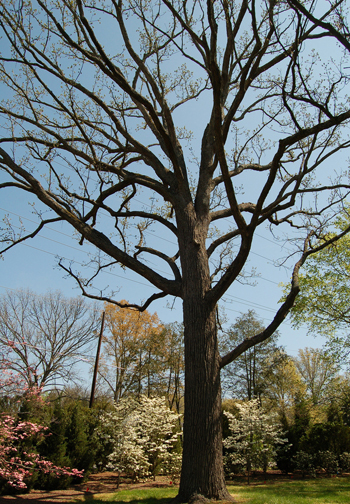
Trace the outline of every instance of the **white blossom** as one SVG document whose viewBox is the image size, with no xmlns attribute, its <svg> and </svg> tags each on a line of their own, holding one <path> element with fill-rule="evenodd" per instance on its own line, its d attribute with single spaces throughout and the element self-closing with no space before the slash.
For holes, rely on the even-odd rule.
<svg viewBox="0 0 350 504">
<path fill-rule="evenodd" d="M 101 441 L 111 447 L 111 452 L 108 457 L 108 468 L 117 472 L 129 474 L 135 479 L 144 478 L 162 472 L 167 472 L 172 474 L 180 469 L 181 455 L 173 449 L 179 437 L 179 422 L 180 416 L 169 409 L 164 398 L 150 398 L 142 396 L 138 399 L 130 398 L 122 399 L 114 406 L 114 410 L 103 415 L 98 432 Z"/>
<path fill-rule="evenodd" d="M 237 402 L 235 405 L 238 410 L 238 417 L 228 412 L 223 412 L 228 419 L 231 435 L 224 440 L 224 445 L 226 452 L 224 459 L 226 468 L 230 474 L 234 471 L 247 470 L 249 476 L 251 469 L 263 469 L 265 473 L 267 469 L 273 465 L 276 455 L 276 449 L 278 445 L 287 442 L 282 437 L 282 432 L 281 427 L 274 413 L 266 413 L 260 406 L 258 398 L 244 403 Z"/>
</svg>

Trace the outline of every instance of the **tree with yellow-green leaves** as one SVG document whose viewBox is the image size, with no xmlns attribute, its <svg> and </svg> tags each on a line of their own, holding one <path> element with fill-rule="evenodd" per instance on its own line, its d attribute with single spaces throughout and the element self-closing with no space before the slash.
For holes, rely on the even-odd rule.
<svg viewBox="0 0 350 504">
<path fill-rule="evenodd" d="M 302 379 L 302 377 L 296 366 L 294 359 L 287 354 L 283 349 L 278 349 L 268 357 L 269 363 L 267 367 L 267 372 L 264 377 L 266 386 L 266 397 L 277 410 L 282 414 L 290 414 L 294 404 L 295 397 L 306 394 L 306 386 Z"/>
<path fill-rule="evenodd" d="M 326 403 L 330 400 L 330 393 L 332 390 L 332 386 L 336 385 L 339 366 L 320 349 L 307 348 L 298 350 L 298 356 L 295 360 L 295 364 L 301 376 L 306 388 L 307 393 L 313 405 L 315 406 Z"/>
<path fill-rule="evenodd" d="M 105 327 L 99 371 L 101 385 L 105 384 L 116 402 L 127 395 L 138 395 L 145 394 L 149 396 L 164 392 L 164 388 L 160 392 L 161 382 L 160 376 L 164 366 L 164 327 L 159 320 L 157 314 L 151 314 L 146 310 L 141 313 L 135 309 L 129 308 L 123 309 L 111 304 L 105 304 Z M 126 304 L 124 300 L 120 302 Z"/>
<path fill-rule="evenodd" d="M 179 413 L 182 406 L 184 381 L 183 330 L 181 324 L 172 324 L 162 325 L 156 313 L 152 314 L 147 310 L 140 312 L 132 308 L 123 309 L 115 305 L 105 304 L 105 327 L 99 369 L 99 383 L 101 387 L 111 394 L 116 402 L 127 396 L 165 396 L 168 400 L 170 406 L 175 408 Z M 126 304 L 125 299 L 120 302 Z"/>
<path fill-rule="evenodd" d="M 321 335 L 327 337 L 327 350 L 339 362 L 344 363 L 344 358 L 349 352 L 350 341 L 349 337 L 350 319 L 350 237 L 346 235 L 336 242 L 312 255 L 303 267 L 300 277 L 300 292 L 291 310 L 291 319 L 294 327 L 299 328 L 303 325 L 307 325 L 309 333 Z M 328 235 L 328 239 L 345 230 L 350 222 L 350 208 L 345 207 L 336 222 L 334 232 Z M 318 245 L 322 244 L 323 240 L 319 239 Z"/>
</svg>

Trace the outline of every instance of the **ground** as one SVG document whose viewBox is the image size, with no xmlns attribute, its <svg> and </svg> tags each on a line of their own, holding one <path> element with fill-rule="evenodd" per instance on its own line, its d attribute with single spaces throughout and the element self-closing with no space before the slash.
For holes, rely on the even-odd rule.
<svg viewBox="0 0 350 504">
<path fill-rule="evenodd" d="M 0 496 L 0 504 L 28 504 L 65 503 L 83 496 L 90 495 L 95 495 L 101 493 L 107 493 L 116 491 L 117 487 L 117 478 L 116 473 L 104 472 L 91 475 L 88 481 L 82 484 L 76 485 L 66 490 L 55 490 L 50 492 L 38 490 L 34 490 L 29 493 L 25 494 L 4 496 Z M 152 487 L 168 486 L 170 482 L 169 477 L 157 477 L 156 481 L 149 480 L 145 482 L 132 484 L 128 483 L 121 483 L 119 488 Z"/>
<path fill-rule="evenodd" d="M 97 499 L 99 494 L 117 492 L 117 474 L 110 472 L 101 472 L 90 476 L 87 482 L 73 486 L 66 490 L 44 491 L 38 490 L 34 490 L 27 494 L 0 496 L 0 504 L 67 504 L 69 501 L 81 498 L 83 503 L 85 496 L 96 496 Z M 251 486 L 256 485 L 260 486 L 268 481 L 282 481 L 293 479 L 305 481 L 299 473 L 288 475 L 283 474 L 279 471 L 270 471 L 266 477 L 262 472 L 256 472 L 251 478 Z M 157 476 L 156 481 L 150 480 L 138 483 L 122 482 L 118 489 L 123 489 L 159 487 L 169 487 L 171 481 L 170 477 Z M 235 484 L 239 484 L 247 485 L 247 476 L 235 476 Z M 317 478 L 330 478 L 325 473 L 319 473 Z M 349 473 L 342 475 L 349 477 Z"/>
</svg>

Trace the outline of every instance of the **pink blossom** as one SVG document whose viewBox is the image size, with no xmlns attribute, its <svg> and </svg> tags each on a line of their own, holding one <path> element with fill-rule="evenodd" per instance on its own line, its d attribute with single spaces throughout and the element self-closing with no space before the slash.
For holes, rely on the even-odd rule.
<svg viewBox="0 0 350 504">
<path fill-rule="evenodd" d="M 27 488 L 23 478 L 31 476 L 33 471 L 42 471 L 46 473 L 50 473 L 54 476 L 58 477 L 64 475 L 82 477 L 84 472 L 66 467 L 62 467 L 56 466 L 51 462 L 41 458 L 38 454 L 30 453 L 23 451 L 19 457 L 17 447 L 15 446 L 16 442 L 35 436 L 39 436 L 43 435 L 47 428 L 32 422 L 20 422 L 16 425 L 14 417 L 7 415 L 0 415 L 0 477 L 6 480 L 10 486 L 20 489 Z"/>
</svg>

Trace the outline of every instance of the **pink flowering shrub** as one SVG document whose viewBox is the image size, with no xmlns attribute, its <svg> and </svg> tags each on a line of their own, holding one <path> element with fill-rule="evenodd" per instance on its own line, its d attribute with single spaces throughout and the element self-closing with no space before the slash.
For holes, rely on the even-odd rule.
<svg viewBox="0 0 350 504">
<path fill-rule="evenodd" d="M 83 471 L 62 467 L 58 467 L 51 462 L 44 459 L 38 454 L 30 451 L 28 453 L 25 448 L 26 441 L 30 441 L 35 437 L 39 438 L 45 436 L 45 432 L 47 428 L 28 421 L 17 422 L 13 416 L 9 415 L 2 415 L 0 418 L 0 478 L 13 488 L 24 489 L 27 487 L 25 480 L 31 477 L 34 471 L 40 471 L 51 474 L 58 477 L 63 475 L 83 477 Z"/>
</svg>

